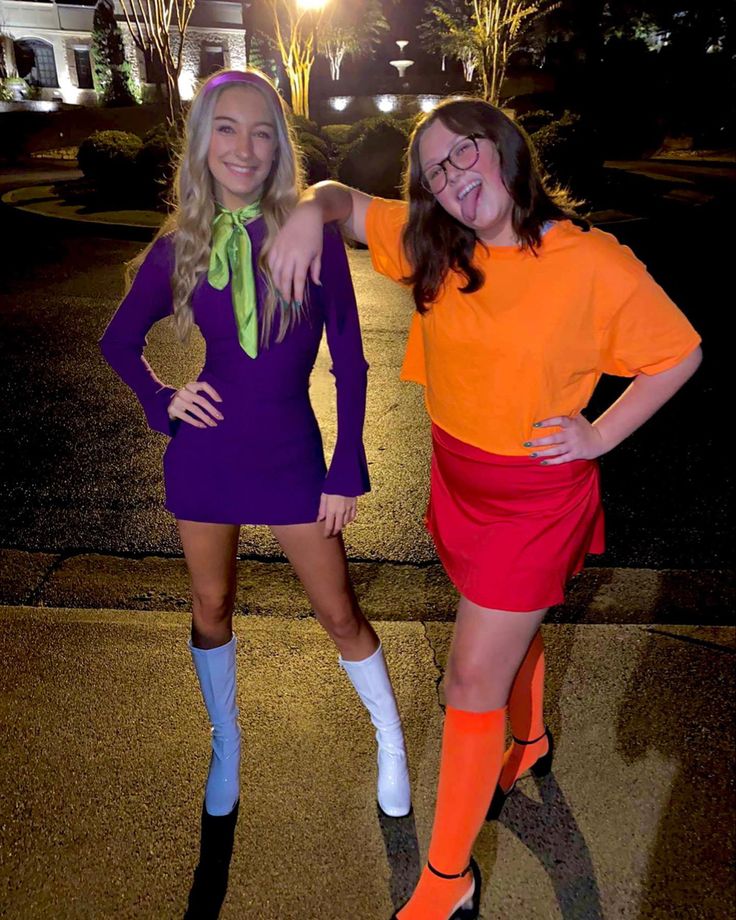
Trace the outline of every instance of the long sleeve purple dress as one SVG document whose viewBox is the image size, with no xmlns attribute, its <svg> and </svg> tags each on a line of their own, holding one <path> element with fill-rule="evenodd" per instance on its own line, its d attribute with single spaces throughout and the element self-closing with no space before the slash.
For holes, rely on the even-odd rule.
<svg viewBox="0 0 736 920">
<path fill-rule="evenodd" d="M 304 315 L 279 344 L 273 341 L 252 360 L 239 345 L 229 283 L 223 291 L 215 290 L 204 277 L 192 297 L 193 317 L 206 342 L 206 360 L 198 379 L 210 383 L 223 399 L 217 406 L 225 418 L 214 427 L 202 429 L 168 418 L 167 406 L 176 389 L 162 384 L 142 355 L 148 332 L 155 323 L 173 312 L 170 277 L 173 269 L 172 237 L 161 237 L 152 248 L 99 343 L 105 359 L 139 398 L 151 428 L 172 437 L 164 455 L 166 507 L 177 519 L 215 523 L 244 524 L 292 524 L 316 521 L 321 493 L 356 496 L 370 490 L 369 479 L 362 437 L 368 366 L 364 358 L 356 302 L 343 242 L 335 226 L 326 226 L 320 287 L 310 283 Z M 337 390 L 338 438 L 328 472 L 325 463 L 321 436 L 309 397 L 309 379 L 325 328 Z M 246 226 L 251 240 L 259 321 L 267 288 L 256 266 L 266 230 L 261 217 Z"/>
</svg>

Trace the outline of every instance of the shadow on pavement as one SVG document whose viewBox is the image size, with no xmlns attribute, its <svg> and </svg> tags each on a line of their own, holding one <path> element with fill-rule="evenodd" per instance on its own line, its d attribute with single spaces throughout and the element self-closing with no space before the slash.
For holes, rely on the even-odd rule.
<svg viewBox="0 0 736 920">
<path fill-rule="evenodd" d="M 528 798 L 518 789 L 509 797 L 499 819 L 528 849 L 539 861 L 550 878 L 563 920 L 603 920 L 600 894 L 589 849 L 567 801 L 553 774 L 535 780 L 541 799 L 541 803 Z"/>
<path fill-rule="evenodd" d="M 387 860 L 391 873 L 389 885 L 391 902 L 395 910 L 404 904 L 408 900 L 418 881 L 421 869 L 419 849 L 414 812 L 402 818 L 387 817 L 377 805 L 378 821 L 385 847 Z"/>
<path fill-rule="evenodd" d="M 625 763 L 642 761 L 654 752 L 678 764 L 667 801 L 662 806 L 656 838 L 651 850 L 638 917 L 643 918 L 701 917 L 722 920 L 733 917 L 734 880 L 733 867 L 736 856 L 736 826 L 727 817 L 733 814 L 736 798 L 733 763 L 736 740 L 734 693 L 736 670 L 736 649 L 714 630 L 704 629 L 683 636 L 664 628 L 649 630 L 650 636 L 632 676 L 618 722 L 618 746 Z"/>
<path fill-rule="evenodd" d="M 195 870 L 184 920 L 214 920 L 218 917 L 227 892 L 229 871 L 233 851 L 235 830 L 237 824 L 239 809 L 239 802 L 229 815 L 216 817 L 208 814 L 203 805 L 201 823 L 200 851 L 199 862 Z"/>
</svg>

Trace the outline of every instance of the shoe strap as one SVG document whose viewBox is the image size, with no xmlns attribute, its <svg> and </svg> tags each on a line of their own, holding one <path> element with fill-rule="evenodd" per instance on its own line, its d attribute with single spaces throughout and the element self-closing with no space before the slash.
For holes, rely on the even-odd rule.
<svg viewBox="0 0 736 920">
<path fill-rule="evenodd" d="M 461 878 L 468 874 L 471 870 L 471 865 L 468 865 L 468 867 L 460 873 L 454 874 L 446 874 L 434 868 L 428 860 L 427 862 L 427 867 L 433 874 L 443 879 L 449 880 Z"/>
<path fill-rule="evenodd" d="M 523 740 L 516 737 L 512 735 L 512 739 L 515 744 L 524 745 L 531 745 L 536 743 L 542 740 L 548 736 L 548 732 L 545 728 L 545 731 L 542 735 L 535 739 L 529 740 Z"/>
</svg>

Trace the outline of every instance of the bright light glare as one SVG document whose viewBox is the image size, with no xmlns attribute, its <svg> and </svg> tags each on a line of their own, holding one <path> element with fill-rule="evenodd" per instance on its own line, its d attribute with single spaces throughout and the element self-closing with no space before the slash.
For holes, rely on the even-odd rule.
<svg viewBox="0 0 736 920">
<path fill-rule="evenodd" d="M 196 79 L 195 75 L 190 69 L 183 69 L 178 78 L 178 86 L 180 95 L 183 101 L 190 101 L 194 95 Z"/>
</svg>

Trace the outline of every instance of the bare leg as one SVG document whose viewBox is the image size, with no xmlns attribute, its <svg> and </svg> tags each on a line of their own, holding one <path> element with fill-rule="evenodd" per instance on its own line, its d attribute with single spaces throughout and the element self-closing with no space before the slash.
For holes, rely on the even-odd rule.
<svg viewBox="0 0 736 920">
<path fill-rule="evenodd" d="M 547 609 L 520 613 L 484 608 L 462 597 L 458 606 L 456 623 L 445 681 L 445 693 L 448 704 L 461 710 L 483 712 L 506 706 L 512 685 L 531 642 L 546 615 Z"/>
<path fill-rule="evenodd" d="M 466 871 L 475 840 L 483 824 L 500 772 L 503 754 L 506 706 L 511 686 L 529 645 L 545 614 L 545 610 L 521 613 L 483 608 L 461 597 L 445 683 L 447 705 L 436 806 L 428 863 L 410 900 L 398 914 L 399 920 L 447 920 L 459 906 L 469 900 L 474 890 L 473 876 Z"/>
<path fill-rule="evenodd" d="M 406 815 L 412 808 L 406 755 L 401 722 L 381 646 L 374 630 L 361 611 L 350 581 L 342 537 L 325 538 L 323 523 L 275 527 L 271 527 L 307 592 L 318 620 L 329 634 L 340 652 L 340 662 L 369 713 L 376 732 L 378 747 L 378 772 L 377 795 L 379 805 L 387 815 L 394 817 Z"/>
<path fill-rule="evenodd" d="M 342 536 L 326 538 L 322 522 L 296 525 L 272 526 L 271 529 L 300 580 L 314 609 L 316 618 L 329 634 L 345 661 L 363 660 L 375 652 L 379 644 L 378 637 L 360 609 L 350 580 Z"/>
<path fill-rule="evenodd" d="M 221 646 L 230 641 L 232 633 L 232 616 L 235 593 L 235 567 L 239 530 L 237 525 L 212 524 L 179 520 L 178 526 L 192 585 L 192 644 L 197 648 L 209 649 Z"/>
<path fill-rule="evenodd" d="M 212 728 L 212 753 L 205 792 L 205 808 L 210 815 L 228 815 L 236 807 L 240 793 L 239 779 L 240 765 L 240 727 L 238 721 L 236 671 L 236 639 L 232 632 L 232 614 L 235 592 L 235 563 L 239 528 L 235 526 L 179 521 L 179 529 L 191 578 L 193 603 L 191 654 Z"/>
</svg>

